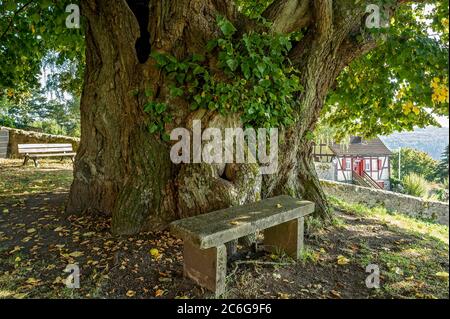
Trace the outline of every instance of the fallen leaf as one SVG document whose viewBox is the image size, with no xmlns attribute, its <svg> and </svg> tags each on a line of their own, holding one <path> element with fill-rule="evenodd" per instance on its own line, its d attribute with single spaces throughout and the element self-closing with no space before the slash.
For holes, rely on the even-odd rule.
<svg viewBox="0 0 450 319">
<path fill-rule="evenodd" d="M 31 228 L 27 230 L 27 233 L 31 234 L 32 233 L 36 232 L 36 229 L 35 228 Z"/>
<path fill-rule="evenodd" d="M 290 295 L 286 293 L 283 293 L 279 292 L 278 294 L 281 300 L 282 299 L 289 299 Z"/>
<path fill-rule="evenodd" d="M 9 254 L 12 254 L 21 250 L 23 247 L 17 246 L 15 246 L 14 249 L 9 252 Z"/>
<path fill-rule="evenodd" d="M 155 291 L 155 297 L 159 297 L 163 295 L 164 294 L 164 290 L 160 289 L 159 289 Z"/>
<path fill-rule="evenodd" d="M 41 281 L 38 279 L 32 278 L 28 278 L 26 281 L 27 284 L 36 285 Z"/>
<path fill-rule="evenodd" d="M 18 294 L 14 294 L 13 297 L 17 299 L 23 299 L 29 294 L 27 293 L 16 293 Z"/>
<path fill-rule="evenodd" d="M 154 248 L 153 248 L 151 249 L 150 250 L 150 255 L 155 258 L 158 258 L 160 255 L 160 253 L 158 249 Z"/>
<path fill-rule="evenodd" d="M 136 294 L 136 292 L 132 290 L 128 290 L 126 294 L 126 296 L 130 297 L 134 297 Z"/>
<path fill-rule="evenodd" d="M 83 254 L 85 253 L 78 251 L 76 251 L 71 253 L 68 255 L 75 258 L 78 257 L 85 255 Z"/>
<path fill-rule="evenodd" d="M 276 206 L 278 208 L 282 208 L 283 206 L 282 205 L 278 203 Z"/>
<path fill-rule="evenodd" d="M 403 275 L 404 273 L 402 269 L 398 267 L 395 267 L 394 270 L 395 273 L 399 275 Z"/>
<path fill-rule="evenodd" d="M 330 291 L 331 295 L 332 295 L 337 298 L 341 298 L 341 296 L 340 292 L 339 292 L 335 290 L 332 290 Z"/>
<path fill-rule="evenodd" d="M 347 265 L 350 261 L 349 259 L 341 255 L 340 254 L 337 258 L 337 264 L 340 265 Z"/>
<path fill-rule="evenodd" d="M 84 233 L 82 236 L 86 237 L 90 237 L 96 234 L 94 233 L 96 232 L 86 232 L 88 233 Z"/>
<path fill-rule="evenodd" d="M 449 276 L 449 273 L 447 272 L 437 272 L 435 275 L 439 278 L 444 280 L 448 280 Z"/>
</svg>

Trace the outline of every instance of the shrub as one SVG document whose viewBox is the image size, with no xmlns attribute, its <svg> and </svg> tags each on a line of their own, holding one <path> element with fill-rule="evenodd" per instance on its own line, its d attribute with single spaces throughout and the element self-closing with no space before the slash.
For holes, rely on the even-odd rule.
<svg viewBox="0 0 450 319">
<path fill-rule="evenodd" d="M 418 175 L 414 173 L 410 173 L 402 179 L 402 185 L 405 193 L 409 195 L 419 197 L 423 197 L 427 196 L 428 192 L 428 184 L 424 177 L 420 175 Z"/>
</svg>

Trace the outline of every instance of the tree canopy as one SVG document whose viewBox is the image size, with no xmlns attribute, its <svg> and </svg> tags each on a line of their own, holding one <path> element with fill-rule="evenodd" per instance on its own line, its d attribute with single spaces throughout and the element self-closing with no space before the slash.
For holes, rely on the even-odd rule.
<svg viewBox="0 0 450 319">
<path fill-rule="evenodd" d="M 356 134 L 368 137 L 380 134 L 388 134 L 394 131 L 410 130 L 415 126 L 437 125 L 434 115 L 448 115 L 448 0 L 440 1 L 424 1 L 403 3 L 395 7 L 395 19 L 392 10 L 383 13 L 382 19 L 389 21 L 389 25 L 379 28 L 367 29 L 357 36 L 357 41 L 369 43 L 377 48 L 357 59 L 341 73 L 333 89 L 328 95 L 327 102 L 321 117 L 321 126 L 333 127 L 336 136 L 341 137 L 347 134 Z M 59 1 L 45 0 L 17 1 L 9 0 L 0 2 L 0 58 L 2 62 L 0 73 L 0 94 L 8 99 L 30 99 L 32 91 L 41 85 L 41 72 L 50 65 L 54 66 L 52 74 L 46 83 L 47 87 L 80 96 L 82 77 L 84 66 L 84 38 L 82 29 L 68 29 L 65 24 L 68 14 L 66 6 L 74 1 Z M 271 0 L 235 0 L 237 7 L 245 16 L 263 21 L 270 16 Z M 243 73 L 248 72 L 242 60 L 236 57 L 225 61 L 230 69 L 240 68 Z M 250 103 L 244 107 L 245 116 L 250 117 L 261 110 Z M 280 124 L 289 124 L 289 105 L 285 103 L 278 114 L 288 118 Z M 296 41 L 295 37 L 275 49 L 281 53 L 284 45 L 289 45 L 289 41 Z M 270 105 L 271 101 L 284 104 L 276 100 L 261 101 L 261 105 Z M 392 1 L 384 0 L 379 3 L 381 8 Z M 277 95 L 289 96 L 288 92 L 281 92 Z M 282 74 L 290 71 L 280 69 Z M 261 42 L 265 35 L 259 35 Z M 256 61 L 249 60 L 251 66 Z M 267 72 L 274 71 L 267 67 Z M 265 66 L 261 64 L 260 71 Z"/>
<path fill-rule="evenodd" d="M 336 89 L 329 94 L 327 103 L 323 113 L 323 124 L 336 128 L 338 137 L 347 134 L 356 134 L 368 137 L 381 134 L 387 135 L 395 131 L 412 130 L 414 126 L 424 127 L 428 125 L 438 125 L 433 116 L 440 115 L 448 115 L 448 1 L 426 2 L 400 7 L 394 18 L 390 18 L 390 26 L 381 30 L 375 29 L 375 33 L 381 43 L 375 50 L 353 62 L 338 78 Z"/>
</svg>

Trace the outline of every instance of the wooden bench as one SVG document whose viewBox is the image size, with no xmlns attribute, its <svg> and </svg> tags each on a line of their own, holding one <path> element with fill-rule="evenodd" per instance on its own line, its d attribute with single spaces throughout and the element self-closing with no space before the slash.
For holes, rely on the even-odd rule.
<svg viewBox="0 0 450 319">
<path fill-rule="evenodd" d="M 222 295 L 225 291 L 225 285 L 227 258 L 226 243 L 259 231 L 264 231 L 264 249 L 271 252 L 283 251 L 295 259 L 298 259 L 303 248 L 304 218 L 314 211 L 314 203 L 306 201 L 300 201 L 289 196 L 279 196 L 246 205 L 234 207 L 175 221 L 170 226 L 171 232 L 184 240 L 184 276 L 188 277 L 201 286 L 215 292 L 216 296 Z"/>
<path fill-rule="evenodd" d="M 76 154 L 77 153 L 73 152 L 72 144 L 18 144 L 18 150 L 19 154 L 24 154 L 25 158 L 23 164 L 25 166 L 30 158 L 34 161 L 35 167 L 38 167 L 39 165 L 38 159 L 46 157 L 61 157 L 61 162 L 64 157 L 70 157 L 73 163 Z"/>
</svg>

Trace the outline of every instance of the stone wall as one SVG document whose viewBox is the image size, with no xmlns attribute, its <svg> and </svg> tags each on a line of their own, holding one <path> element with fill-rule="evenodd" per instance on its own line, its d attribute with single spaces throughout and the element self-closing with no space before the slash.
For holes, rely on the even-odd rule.
<svg viewBox="0 0 450 319">
<path fill-rule="evenodd" d="M 370 207 L 379 206 L 383 206 L 388 210 L 415 217 L 431 219 L 441 224 L 449 226 L 449 204 L 441 202 L 426 200 L 420 198 L 388 191 L 369 188 L 348 184 L 324 180 L 321 180 L 322 187 L 327 195 L 331 195 L 350 203 L 359 203 L 364 204 Z"/>
<path fill-rule="evenodd" d="M 5 127 L 0 127 L 1 130 L 9 130 L 9 140 L 7 154 L 9 158 L 18 158 L 23 157 L 18 154 L 18 144 L 40 144 L 57 143 L 72 144 L 74 151 L 78 149 L 80 139 L 77 138 L 58 135 L 54 135 L 36 132 L 22 130 Z"/>
</svg>

